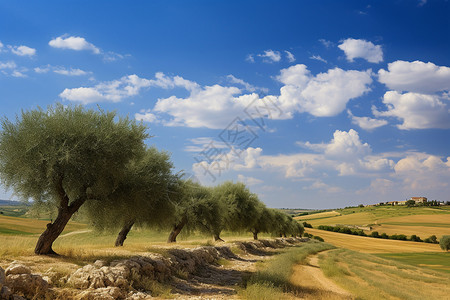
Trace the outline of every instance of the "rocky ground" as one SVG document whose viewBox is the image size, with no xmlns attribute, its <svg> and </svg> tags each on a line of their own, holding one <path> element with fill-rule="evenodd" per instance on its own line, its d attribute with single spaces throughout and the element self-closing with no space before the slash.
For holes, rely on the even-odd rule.
<svg viewBox="0 0 450 300">
<path fill-rule="evenodd" d="M 149 299 L 165 291 L 177 299 L 213 299 L 234 298 L 238 288 L 242 283 L 255 269 L 255 263 L 274 255 L 279 249 L 304 241 L 296 238 L 286 238 L 286 239 L 266 240 L 247 242 L 237 242 L 222 247 L 206 246 L 190 249 L 169 249 L 162 254 L 152 253 L 146 253 L 124 259 L 110 261 L 98 260 L 91 264 L 86 265 L 65 276 L 61 276 L 51 269 L 41 274 L 33 274 L 30 267 L 23 262 L 14 261 L 4 269 L 0 267 L 0 299 Z"/>
</svg>

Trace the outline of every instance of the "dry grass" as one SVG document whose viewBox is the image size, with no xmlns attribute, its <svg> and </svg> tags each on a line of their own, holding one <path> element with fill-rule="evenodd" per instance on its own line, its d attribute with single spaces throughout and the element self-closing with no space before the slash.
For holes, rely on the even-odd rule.
<svg viewBox="0 0 450 300">
<path fill-rule="evenodd" d="M 30 235 L 42 233 L 46 228 L 46 226 L 49 221 L 17 217 L 4 216 L 0 215 L 0 234 L 4 231 L 9 230 L 13 230 L 18 232 L 15 234 L 30 234 Z M 73 231 L 86 229 L 88 227 L 84 224 L 73 222 L 69 222 L 66 227 L 63 233 L 67 233 Z"/>
<path fill-rule="evenodd" d="M 323 225 L 348 224 L 357 225 L 366 225 L 375 223 L 376 217 L 372 214 L 368 212 L 362 212 L 358 213 L 343 215 L 339 215 L 321 218 L 314 218 L 316 219 L 311 218 L 308 222 L 314 226 Z"/>
<path fill-rule="evenodd" d="M 338 216 L 341 214 L 335 211 L 327 211 L 329 212 L 325 212 L 308 215 L 300 216 L 294 218 L 294 219 L 302 221 L 314 219 L 317 219 L 331 217 Z"/>
<path fill-rule="evenodd" d="M 325 255 L 319 256 L 320 260 L 320 265 L 325 274 L 334 280 L 341 286 L 350 291 L 359 298 L 364 299 L 418 299 L 447 299 L 450 294 L 450 281 L 448 275 L 444 273 L 432 271 L 407 265 L 376 257 L 372 255 L 359 253 L 344 249 L 337 249 L 339 250 L 330 251 Z"/>
<path fill-rule="evenodd" d="M 306 232 L 320 236 L 327 242 L 336 246 L 366 253 L 397 253 L 420 252 L 441 252 L 439 245 L 433 244 L 421 243 L 405 241 L 394 240 L 378 239 L 332 232 L 307 228 Z"/>
</svg>

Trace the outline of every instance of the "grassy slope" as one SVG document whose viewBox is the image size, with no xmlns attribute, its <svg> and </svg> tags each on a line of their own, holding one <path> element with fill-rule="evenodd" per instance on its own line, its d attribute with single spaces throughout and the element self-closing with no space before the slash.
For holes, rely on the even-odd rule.
<svg viewBox="0 0 450 300">
<path fill-rule="evenodd" d="M 450 273 L 450 252 L 439 252 L 437 253 L 394 253 L 378 254 L 379 257 L 391 259 L 397 261 L 415 266 L 424 267 L 435 270 Z"/>
<path fill-rule="evenodd" d="M 439 245 L 435 244 L 422 243 L 406 241 L 379 239 L 371 238 L 332 232 L 307 228 L 305 232 L 320 236 L 326 241 L 336 246 L 353 250 L 365 253 L 395 253 L 418 252 L 441 252 Z"/>
<path fill-rule="evenodd" d="M 373 255 L 355 252 L 345 249 L 339 249 L 330 251 L 323 255 L 319 255 L 320 261 L 320 266 L 324 273 L 344 288 L 350 291 L 360 299 L 372 299 L 376 300 L 383 299 L 447 299 L 450 294 L 450 280 L 448 274 L 420 268 L 380 258 Z"/>
<path fill-rule="evenodd" d="M 372 207 L 356 208 L 337 210 L 335 214 L 340 214 L 333 217 L 333 212 L 328 212 L 298 217 L 295 218 L 300 221 L 306 221 L 314 226 L 343 224 L 350 225 L 372 226 L 372 231 L 384 232 L 388 234 L 404 234 L 409 236 L 415 234 L 424 239 L 434 234 L 439 237 L 450 234 L 450 207 L 441 207 L 437 208 L 425 207 L 413 207 L 409 208 L 404 206 L 385 206 L 381 207 Z"/>
</svg>

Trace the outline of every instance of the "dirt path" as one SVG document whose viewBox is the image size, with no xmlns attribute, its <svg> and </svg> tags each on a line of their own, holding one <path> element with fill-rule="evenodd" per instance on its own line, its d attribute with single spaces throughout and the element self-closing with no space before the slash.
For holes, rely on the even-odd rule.
<svg viewBox="0 0 450 300">
<path fill-rule="evenodd" d="M 93 230 L 77 230 L 79 231 L 74 231 L 58 236 L 61 237 L 65 237 L 78 234 L 90 232 Z"/>
<path fill-rule="evenodd" d="M 293 274 L 291 278 L 291 283 L 300 287 L 303 292 L 299 297 L 302 299 L 354 299 L 350 293 L 339 286 L 325 276 L 320 268 L 318 261 L 318 254 L 309 257 L 307 265 L 296 265 L 293 269 Z"/>
</svg>

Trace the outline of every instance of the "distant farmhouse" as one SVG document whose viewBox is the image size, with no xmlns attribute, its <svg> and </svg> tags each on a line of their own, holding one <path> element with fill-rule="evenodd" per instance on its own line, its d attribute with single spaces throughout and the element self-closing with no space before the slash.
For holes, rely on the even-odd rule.
<svg viewBox="0 0 450 300">
<path fill-rule="evenodd" d="M 427 202 L 427 198 L 425 197 L 411 197 L 410 199 L 403 201 L 398 201 L 382 202 L 377 205 L 406 205 L 406 202 L 410 200 L 414 201 L 416 205 L 417 204 L 423 204 Z"/>
<path fill-rule="evenodd" d="M 427 198 L 425 197 L 412 197 L 408 200 L 412 200 L 415 201 L 416 204 L 422 203 L 422 204 L 427 202 Z"/>
</svg>

